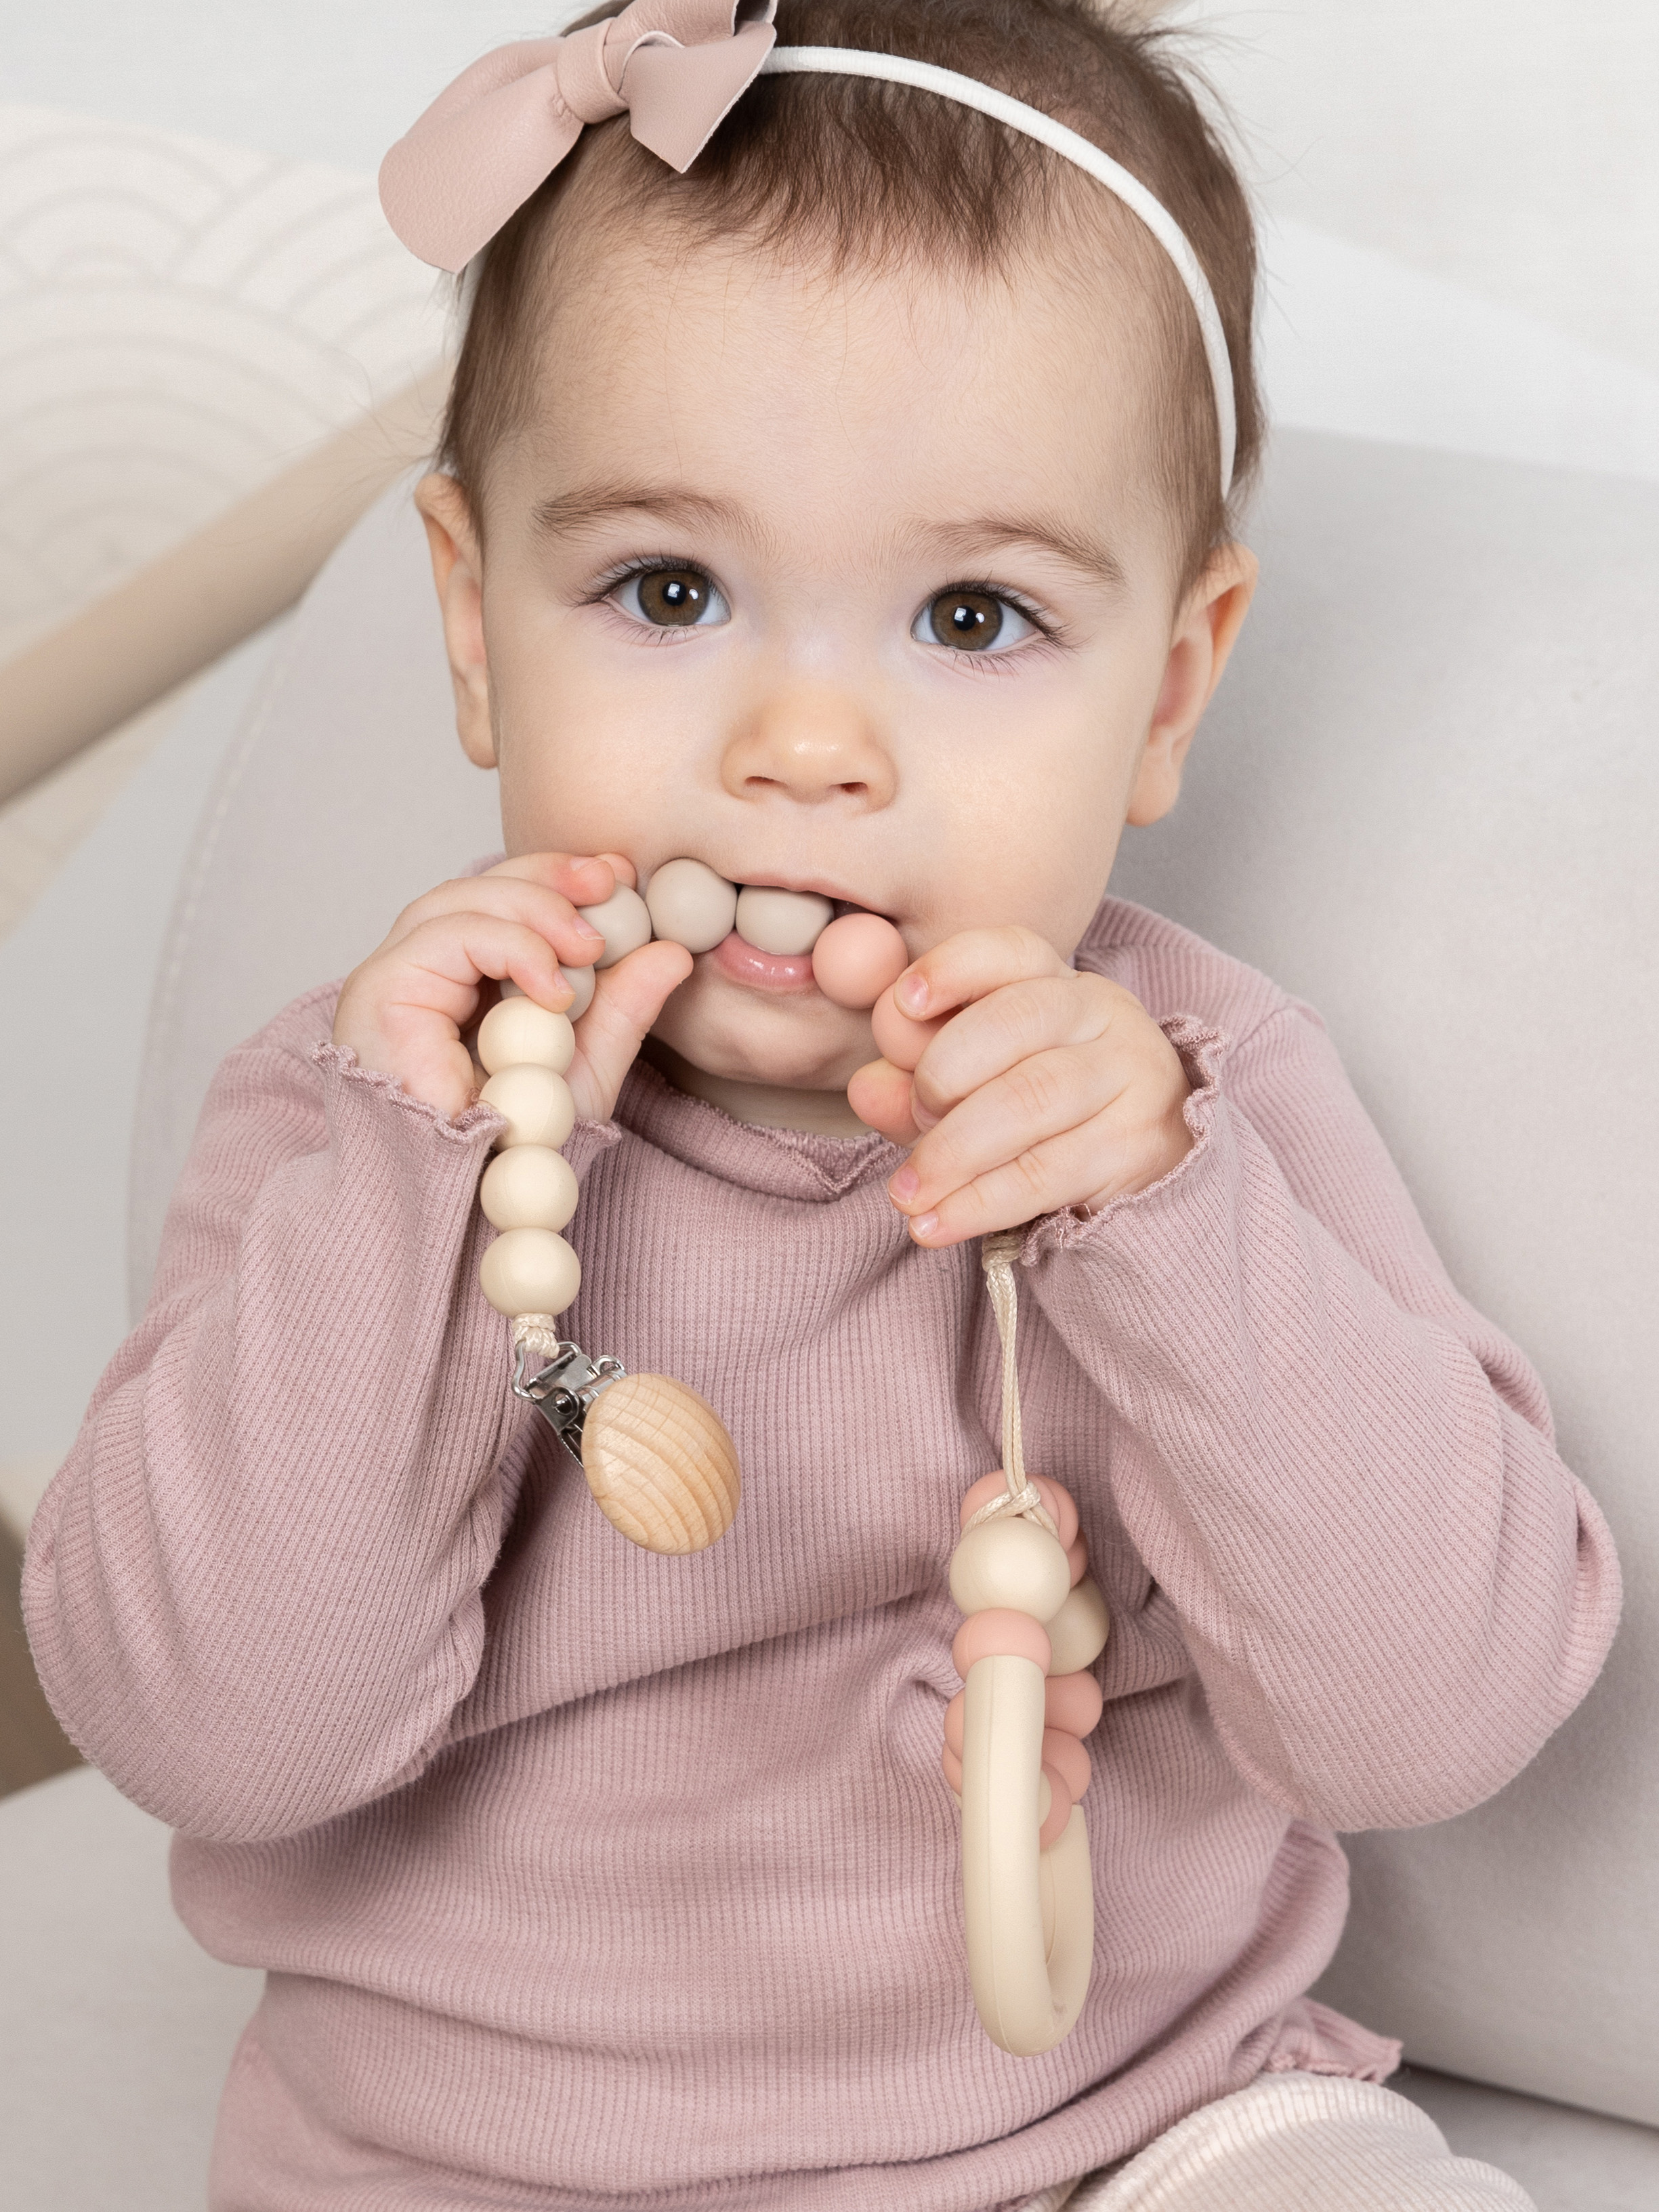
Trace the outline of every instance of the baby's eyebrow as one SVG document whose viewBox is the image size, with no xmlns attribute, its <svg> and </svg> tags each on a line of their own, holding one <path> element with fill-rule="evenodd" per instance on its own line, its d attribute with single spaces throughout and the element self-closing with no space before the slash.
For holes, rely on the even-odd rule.
<svg viewBox="0 0 1659 2212">
<path fill-rule="evenodd" d="M 994 549 L 1031 547 L 1050 553 L 1115 591 L 1125 589 L 1127 580 L 1122 564 L 1104 543 L 1073 531 L 1055 521 L 1039 518 L 988 516 L 917 526 L 913 535 L 946 556 L 971 558 Z"/>
<path fill-rule="evenodd" d="M 532 514 L 536 530 L 550 535 L 575 535 L 624 514 L 647 514 L 668 525 L 718 526 L 740 536 L 757 540 L 767 535 L 755 517 L 738 502 L 680 487 L 643 483 L 580 486 L 538 502 Z"/>
</svg>

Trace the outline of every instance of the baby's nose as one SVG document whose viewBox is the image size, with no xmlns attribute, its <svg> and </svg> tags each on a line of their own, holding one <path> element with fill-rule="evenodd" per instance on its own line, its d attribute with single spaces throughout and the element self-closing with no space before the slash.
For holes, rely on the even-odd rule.
<svg viewBox="0 0 1659 2212">
<path fill-rule="evenodd" d="M 750 712 L 728 741 L 722 763 L 722 781 L 732 795 L 751 800 L 785 797 L 799 804 L 817 805 L 836 799 L 851 802 L 858 811 L 875 811 L 890 804 L 896 791 L 896 771 L 891 753 L 864 704 L 847 693 L 827 687 L 797 686 L 772 692 Z"/>
</svg>

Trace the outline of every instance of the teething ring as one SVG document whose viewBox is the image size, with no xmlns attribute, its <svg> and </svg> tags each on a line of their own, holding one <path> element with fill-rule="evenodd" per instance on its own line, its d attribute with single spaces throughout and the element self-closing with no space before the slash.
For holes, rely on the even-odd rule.
<svg viewBox="0 0 1659 2212">
<path fill-rule="evenodd" d="M 961 1802 L 964 1926 L 971 1985 L 981 2022 L 993 2041 L 1012 2056 L 1036 2056 L 1052 2048 L 1074 2027 L 1088 1990 L 1094 1950 L 1092 1877 L 1085 1814 L 1076 1800 L 1088 1785 L 1088 1759 L 1079 1737 L 1100 1718 L 1099 1686 L 1083 1674 L 1106 1645 L 1108 1624 L 1103 1599 L 1087 1572 L 1075 1504 L 1062 1486 L 1024 1473 L 1014 1351 L 1016 1304 L 1012 1267 L 1014 1237 L 987 1237 L 983 1259 L 1003 1347 L 1003 1425 L 1006 1471 L 981 1478 L 962 1503 L 962 1535 L 950 1563 L 951 1593 L 966 1617 L 953 1642 L 952 1658 L 964 1685 L 961 1705 L 947 1711 L 944 1769 Z"/>
</svg>

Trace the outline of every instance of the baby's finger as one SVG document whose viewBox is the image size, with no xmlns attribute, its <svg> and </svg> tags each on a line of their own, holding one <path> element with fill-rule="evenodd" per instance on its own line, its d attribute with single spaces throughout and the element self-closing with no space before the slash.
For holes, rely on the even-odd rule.
<svg viewBox="0 0 1659 2212">
<path fill-rule="evenodd" d="M 383 949 L 370 966 L 380 973 L 375 995 L 387 1012 L 427 1010 L 465 1028 L 476 1012 L 479 987 L 486 981 L 509 979 L 541 1004 L 558 1009 L 569 1003 L 570 989 L 560 972 L 559 955 L 541 930 L 507 915 L 475 911 L 432 916 L 414 927 L 392 950 Z"/>
<path fill-rule="evenodd" d="M 932 1019 L 1009 984 L 1070 971 L 1048 941 L 1020 925 L 964 931 L 942 941 L 909 966 L 893 988 L 898 1010 L 914 1019 Z"/>
<path fill-rule="evenodd" d="M 890 1183 L 890 1193 L 901 1211 L 916 1217 L 937 1206 L 947 1194 L 1098 1115 L 1121 1091 L 1125 1077 L 1097 1050 L 1070 1046 L 1037 1054 L 973 1091 L 924 1135 Z"/>
<path fill-rule="evenodd" d="M 999 1076 L 1044 1051 L 1097 1042 L 1110 1025 L 1115 987 L 1099 978 L 1065 970 L 1059 975 L 1004 987 L 968 1006 L 945 1024 L 924 1051 L 916 1066 L 917 1119 L 923 1128 L 930 1127 L 962 1099 Z"/>
<path fill-rule="evenodd" d="M 908 1073 L 881 1059 L 860 1068 L 848 1084 L 848 1098 L 853 1111 L 861 1121 L 892 1142 L 905 1145 L 914 1143 L 920 1133 L 911 1110 L 911 1079 Z"/>
<path fill-rule="evenodd" d="M 935 1206 L 912 1216 L 909 1225 L 913 1240 L 930 1249 L 939 1249 L 1024 1224 L 1042 1215 L 1083 1204 L 1099 1195 L 1103 1184 L 1102 1163 L 1111 1158 L 1115 1148 L 1108 1117 L 1102 1116 L 1021 1152 L 944 1196 Z M 1131 1176 L 1127 1165 L 1121 1178 L 1128 1188 Z"/>
<path fill-rule="evenodd" d="M 569 898 L 524 871 L 517 862 L 504 866 L 520 870 L 513 874 L 495 872 L 442 884 L 411 903 L 399 916 L 381 950 L 400 947 L 414 932 L 429 922 L 477 913 L 489 914 L 536 930 L 554 947 L 557 958 L 572 966 L 591 965 L 602 948 L 603 939 L 576 911 Z"/>
<path fill-rule="evenodd" d="M 577 1027 L 577 1055 L 568 1075 L 580 1117 L 602 1121 L 611 1115 L 624 1078 L 670 994 L 690 975 L 694 958 L 684 947 L 667 940 L 643 945 L 599 975 L 593 1000 Z"/>
</svg>

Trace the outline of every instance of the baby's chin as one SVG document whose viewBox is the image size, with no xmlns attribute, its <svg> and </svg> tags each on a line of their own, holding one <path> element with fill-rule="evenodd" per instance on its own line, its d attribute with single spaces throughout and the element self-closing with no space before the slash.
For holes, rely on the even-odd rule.
<svg viewBox="0 0 1659 2212">
<path fill-rule="evenodd" d="M 816 989 L 776 994 L 745 987 L 722 975 L 706 956 L 698 960 L 691 977 L 672 995 L 650 1034 L 690 1066 L 721 1081 L 805 1091 L 843 1093 L 855 1070 L 878 1056 L 867 1014 L 837 1007 Z"/>
</svg>

